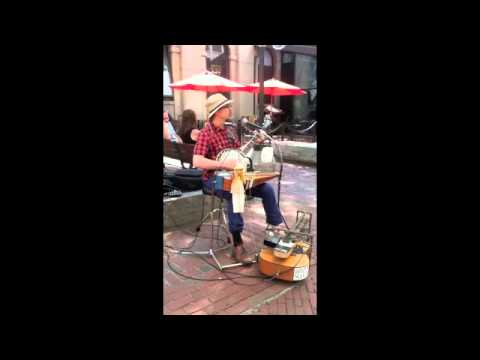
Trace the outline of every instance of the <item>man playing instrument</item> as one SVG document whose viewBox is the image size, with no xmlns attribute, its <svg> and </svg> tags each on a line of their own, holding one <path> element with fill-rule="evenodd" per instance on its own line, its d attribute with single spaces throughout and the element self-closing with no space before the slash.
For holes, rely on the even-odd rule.
<svg viewBox="0 0 480 360">
<path fill-rule="evenodd" d="M 215 170 L 225 170 L 232 171 L 237 164 L 237 160 L 228 159 L 221 162 L 216 160 L 217 156 L 222 150 L 230 148 L 239 148 L 241 144 L 237 137 L 232 130 L 225 127 L 225 121 L 231 117 L 231 104 L 233 101 L 228 99 L 221 94 L 214 94 L 207 99 L 208 121 L 200 133 L 193 151 L 193 166 L 204 170 L 202 180 L 205 192 L 211 194 L 215 190 L 215 195 L 226 200 L 227 205 L 229 228 L 233 238 L 234 248 L 233 255 L 236 260 L 240 262 L 248 262 L 253 260 L 244 254 L 246 253 L 241 235 L 244 227 L 244 222 L 241 213 L 233 213 L 232 195 L 229 191 L 218 190 L 214 189 Z M 277 205 L 273 186 L 267 183 L 264 183 L 251 188 L 251 196 L 262 198 L 262 201 L 266 216 L 267 223 L 273 226 L 278 226 L 284 221 Z"/>
</svg>

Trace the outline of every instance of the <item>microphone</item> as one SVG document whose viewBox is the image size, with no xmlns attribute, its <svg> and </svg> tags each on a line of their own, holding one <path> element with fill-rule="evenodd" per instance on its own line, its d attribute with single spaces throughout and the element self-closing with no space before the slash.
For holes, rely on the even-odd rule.
<svg viewBox="0 0 480 360">
<path fill-rule="evenodd" d="M 263 128 L 260 126 L 256 124 L 249 122 L 247 118 L 242 118 L 241 121 L 241 125 L 243 126 L 248 125 L 252 127 L 263 131 Z"/>
<path fill-rule="evenodd" d="M 247 125 L 259 130 L 260 133 L 264 136 L 271 140 L 273 140 L 265 131 L 261 126 L 249 122 L 247 118 L 242 118 L 240 122 L 242 126 L 246 126 Z"/>
</svg>

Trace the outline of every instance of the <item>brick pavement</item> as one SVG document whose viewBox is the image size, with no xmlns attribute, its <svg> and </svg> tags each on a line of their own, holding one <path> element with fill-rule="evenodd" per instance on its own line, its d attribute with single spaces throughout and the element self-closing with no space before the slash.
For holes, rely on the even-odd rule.
<svg viewBox="0 0 480 360">
<path fill-rule="evenodd" d="M 317 229 L 316 168 L 284 163 L 284 171 L 281 186 L 281 210 L 289 226 L 294 224 L 297 209 L 312 212 L 312 230 L 314 234 L 314 243 L 311 266 L 308 278 L 300 282 L 288 282 L 251 277 L 235 278 L 239 274 L 262 277 L 256 264 L 249 267 L 233 268 L 227 273 L 221 273 L 196 256 L 176 254 L 164 251 L 163 258 L 164 280 L 163 288 L 164 292 L 163 313 L 167 315 L 317 315 L 317 295 L 316 272 L 317 268 L 316 233 Z M 254 199 L 247 203 L 244 216 L 246 226 L 243 235 L 250 253 L 262 248 L 265 225 L 265 216 L 260 199 Z M 174 247 L 187 246 L 193 242 L 193 229 L 183 229 L 164 234 L 165 243 Z M 211 228 L 204 226 L 200 233 L 200 238 L 194 243 L 193 250 L 208 249 Z M 188 279 L 176 274 L 167 264 L 167 254 L 172 267 L 189 276 L 212 280 L 229 276 L 235 280 L 203 281 Z M 233 262 L 226 250 L 218 254 L 218 258 L 223 265 Z M 212 257 L 204 256 L 205 260 L 213 264 Z M 277 186 L 276 180 L 271 182 L 276 190 Z"/>
</svg>

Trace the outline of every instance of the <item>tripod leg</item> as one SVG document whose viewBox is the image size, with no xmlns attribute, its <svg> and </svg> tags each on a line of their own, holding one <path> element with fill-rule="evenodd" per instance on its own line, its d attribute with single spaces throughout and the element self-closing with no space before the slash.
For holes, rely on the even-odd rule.
<svg viewBox="0 0 480 360">
<path fill-rule="evenodd" d="M 222 209 L 223 203 L 223 199 L 221 199 L 219 204 L 219 208 L 221 209 L 218 214 L 217 221 L 218 224 L 217 229 L 217 236 L 216 238 L 218 242 L 219 236 L 219 232 L 221 224 L 221 220 L 222 214 L 220 213 L 223 213 L 223 207 Z"/>
<path fill-rule="evenodd" d="M 202 224 L 203 223 L 205 219 L 204 218 L 205 199 L 205 195 L 203 195 L 202 204 L 202 210 L 200 223 L 196 230 L 196 232 L 199 232 Z"/>
<path fill-rule="evenodd" d="M 218 266 L 221 271 L 223 268 L 222 266 L 217 259 L 212 249 L 210 249 L 210 255 L 211 255 Z"/>
<path fill-rule="evenodd" d="M 229 231 L 227 227 L 228 222 L 225 213 L 225 211 L 222 211 L 223 222 L 222 226 L 227 235 L 227 241 L 228 243 L 232 243 L 229 233 Z"/>
</svg>

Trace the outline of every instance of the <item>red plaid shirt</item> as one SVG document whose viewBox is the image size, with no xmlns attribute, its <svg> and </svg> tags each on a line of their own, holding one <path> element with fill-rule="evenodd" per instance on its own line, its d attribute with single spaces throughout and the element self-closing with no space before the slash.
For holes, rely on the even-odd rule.
<svg viewBox="0 0 480 360">
<path fill-rule="evenodd" d="M 241 145 L 233 129 L 223 128 L 225 129 L 215 128 L 209 121 L 202 130 L 201 130 L 194 148 L 193 153 L 195 155 L 201 155 L 209 159 L 215 160 L 219 152 L 227 148 L 239 148 Z M 213 175 L 215 170 L 204 170 L 203 175 L 203 179 L 207 180 L 209 177 Z"/>
</svg>

